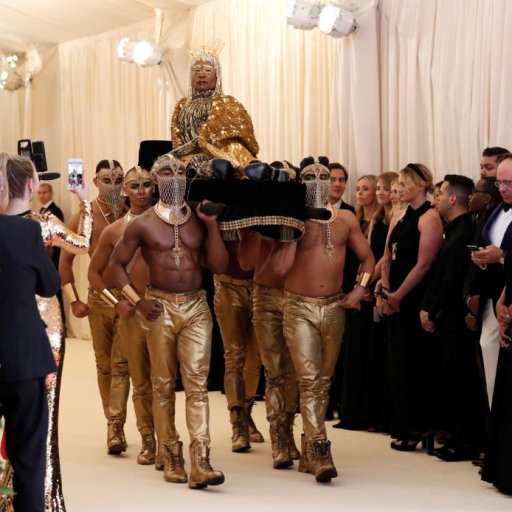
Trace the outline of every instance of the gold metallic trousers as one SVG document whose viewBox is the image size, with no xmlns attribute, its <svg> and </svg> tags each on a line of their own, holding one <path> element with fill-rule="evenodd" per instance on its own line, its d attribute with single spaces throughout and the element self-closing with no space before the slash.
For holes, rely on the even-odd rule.
<svg viewBox="0 0 512 512">
<path fill-rule="evenodd" d="M 324 422 L 328 402 L 328 394 L 340 348 L 345 324 L 345 311 L 338 306 L 339 295 L 323 298 L 315 298 L 302 296 L 285 292 L 285 300 L 283 325 L 286 340 L 298 379 L 300 395 L 300 408 L 306 440 L 310 441 L 323 440 L 327 439 Z"/>
<path fill-rule="evenodd" d="M 246 399 L 252 398 L 256 393 L 260 375 L 261 361 L 257 342 L 252 324 L 252 280 L 239 280 L 226 275 L 214 275 L 215 286 L 214 307 L 222 338 L 224 349 L 225 365 L 224 386 L 229 408 L 245 406 Z"/>
<path fill-rule="evenodd" d="M 147 338 L 151 367 L 153 390 L 153 407 L 155 426 L 159 444 L 169 444 L 180 440 L 175 425 L 175 388 L 178 362 L 185 392 L 186 402 L 186 419 L 191 442 L 190 446 L 210 447 L 209 422 L 209 407 L 207 391 L 207 378 L 210 364 L 212 319 L 204 291 L 187 294 L 175 294 L 148 287 L 145 298 L 158 300 L 164 307 L 163 314 L 154 322 L 145 320 L 144 325 L 148 333 Z"/>
<path fill-rule="evenodd" d="M 92 336 L 96 362 L 98 384 L 105 416 L 109 421 L 116 420 L 124 424 L 126 417 L 126 408 L 130 385 L 127 360 L 122 354 L 119 347 L 120 343 L 118 328 L 118 319 L 113 308 L 109 306 L 104 302 L 96 291 L 89 290 L 88 301 L 91 311 L 88 317 Z"/>
<path fill-rule="evenodd" d="M 265 400 L 268 420 L 284 419 L 286 413 L 295 414 L 297 405 L 298 391 L 296 376 L 288 347 L 285 340 L 283 329 L 283 312 L 285 300 L 284 290 L 255 284 L 253 291 L 253 323 L 263 364 L 265 369 L 266 381 Z"/>
<path fill-rule="evenodd" d="M 119 349 L 121 353 L 127 361 L 128 365 L 128 370 L 132 384 L 132 396 L 136 419 L 137 428 L 141 435 L 153 434 L 154 428 L 152 405 L 151 367 L 150 362 L 147 339 L 147 332 L 143 325 L 144 319 L 142 315 L 136 310 L 129 318 L 119 318 L 118 323 Z M 115 383 L 116 377 L 112 376 L 112 383 Z"/>
</svg>

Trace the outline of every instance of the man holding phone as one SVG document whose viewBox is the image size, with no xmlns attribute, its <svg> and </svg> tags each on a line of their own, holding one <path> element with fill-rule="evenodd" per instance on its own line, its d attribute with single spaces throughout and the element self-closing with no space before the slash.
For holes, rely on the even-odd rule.
<svg viewBox="0 0 512 512">
<path fill-rule="evenodd" d="M 491 404 L 494 390 L 494 383 L 499 350 L 499 329 L 494 310 L 494 306 L 502 291 L 504 282 L 503 263 L 506 251 L 512 250 L 512 153 L 507 153 L 498 157 L 498 166 L 496 184 L 503 200 L 490 215 L 482 230 L 479 251 L 473 251 L 471 257 L 473 263 L 484 269 L 485 276 L 482 281 L 486 286 L 480 293 L 481 301 L 485 301 L 483 308 L 482 331 L 480 338 L 489 404 Z"/>
<path fill-rule="evenodd" d="M 114 344 L 117 317 L 114 310 L 105 303 L 97 292 L 90 289 L 87 304 L 81 301 L 76 290 L 73 268 L 74 254 L 64 252 L 61 256 L 59 270 L 62 280 L 62 286 L 63 294 L 69 302 L 74 316 L 81 318 L 88 316 L 92 336 L 96 362 L 99 389 L 105 416 L 108 420 L 110 416 L 110 401 L 122 404 L 125 414 L 129 387 L 129 378 L 126 360 L 116 348 Z M 97 246 L 103 229 L 123 216 L 125 212 L 122 194 L 123 178 L 123 170 L 119 162 L 115 160 L 101 160 L 96 167 L 96 175 L 93 181 L 99 190 L 99 194 L 92 203 L 93 226 L 89 254 L 92 258 Z M 79 217 L 77 212 L 71 218 L 68 225 L 72 230 L 76 231 L 79 223 Z M 113 372 L 119 377 L 117 386 L 111 387 L 111 376 Z M 70 160 L 71 177 L 75 178 L 75 164 L 71 163 L 77 159 Z M 113 429 L 109 427 L 109 437 L 107 441 L 107 445 L 111 444 L 111 438 L 114 434 Z M 121 426 L 121 431 L 117 433 L 122 439 L 125 445 L 124 433 Z"/>
</svg>

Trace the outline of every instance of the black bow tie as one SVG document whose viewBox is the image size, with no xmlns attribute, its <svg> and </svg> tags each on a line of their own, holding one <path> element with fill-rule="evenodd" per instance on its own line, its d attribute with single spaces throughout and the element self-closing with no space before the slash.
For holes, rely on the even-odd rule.
<svg viewBox="0 0 512 512">
<path fill-rule="evenodd" d="M 508 211 L 512 206 L 512 205 L 505 203 L 504 204 L 503 202 L 502 207 L 505 212 L 509 212 Z"/>
<path fill-rule="evenodd" d="M 40 213 L 41 214 L 45 213 L 46 209 L 45 207 L 41 207 L 40 210 L 39 214 Z"/>
</svg>

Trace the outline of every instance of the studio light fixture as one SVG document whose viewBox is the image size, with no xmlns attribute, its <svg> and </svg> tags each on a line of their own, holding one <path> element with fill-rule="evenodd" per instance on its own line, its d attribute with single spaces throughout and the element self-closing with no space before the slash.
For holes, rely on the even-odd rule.
<svg viewBox="0 0 512 512">
<path fill-rule="evenodd" d="M 318 23 L 318 28 L 324 33 L 336 38 L 340 38 L 348 36 L 357 29 L 357 24 L 353 13 L 349 10 L 340 6 L 328 4 L 323 7 L 320 13 Z"/>
<path fill-rule="evenodd" d="M 320 5 L 304 0 L 289 0 L 287 11 L 287 24 L 298 29 L 309 30 L 315 28 L 318 22 L 321 9 Z"/>
<path fill-rule="evenodd" d="M 155 44 L 146 40 L 136 41 L 132 41 L 128 38 L 124 36 L 119 43 L 117 49 L 117 55 L 120 60 L 127 62 L 133 62 L 144 67 L 149 66 L 155 66 L 160 64 L 162 60 L 162 50 Z"/>
<path fill-rule="evenodd" d="M 322 4 L 311 2 L 304 0 L 289 0 L 287 8 L 287 24 L 293 27 L 304 30 L 308 30 L 317 27 L 324 33 L 333 37 L 338 38 L 346 37 L 355 31 L 358 27 L 354 14 L 350 9 L 336 4 Z"/>
<path fill-rule="evenodd" d="M 5 56 L 0 54 L 0 89 L 10 91 L 14 91 L 27 86 L 31 82 L 33 75 L 32 71 L 29 69 L 28 62 L 25 58 L 25 54 L 13 54 Z"/>
</svg>

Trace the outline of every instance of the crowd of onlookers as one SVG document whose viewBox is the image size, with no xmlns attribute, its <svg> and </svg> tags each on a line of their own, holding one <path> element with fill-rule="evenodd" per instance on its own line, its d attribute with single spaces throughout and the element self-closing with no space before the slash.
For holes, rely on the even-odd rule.
<svg viewBox="0 0 512 512">
<path fill-rule="evenodd" d="M 374 253 L 376 264 L 371 287 L 358 311 L 349 311 L 342 347 L 331 392 L 327 419 L 339 419 L 333 427 L 391 433 L 391 449 L 412 452 L 421 443 L 428 453 L 446 461 L 474 461 L 475 465 L 484 465 L 483 478 L 505 493 L 512 493 L 509 435 L 504 433 L 511 427 L 510 398 L 510 355 L 505 330 L 511 320 L 506 308 L 511 302 L 503 291 L 507 269 L 507 251 L 512 240 L 512 155 L 502 148 L 487 148 L 482 155 L 479 180 L 475 183 L 463 175 L 449 174 L 434 186 L 431 171 L 423 164 L 408 164 L 397 174 L 388 171 L 378 176 L 364 175 L 357 179 L 355 213 Z M 340 164 L 331 164 L 331 187 L 329 202 L 340 208 L 352 208 L 341 199 L 349 176 Z M 352 288 L 357 269 L 348 253 L 343 288 Z"/>
</svg>

